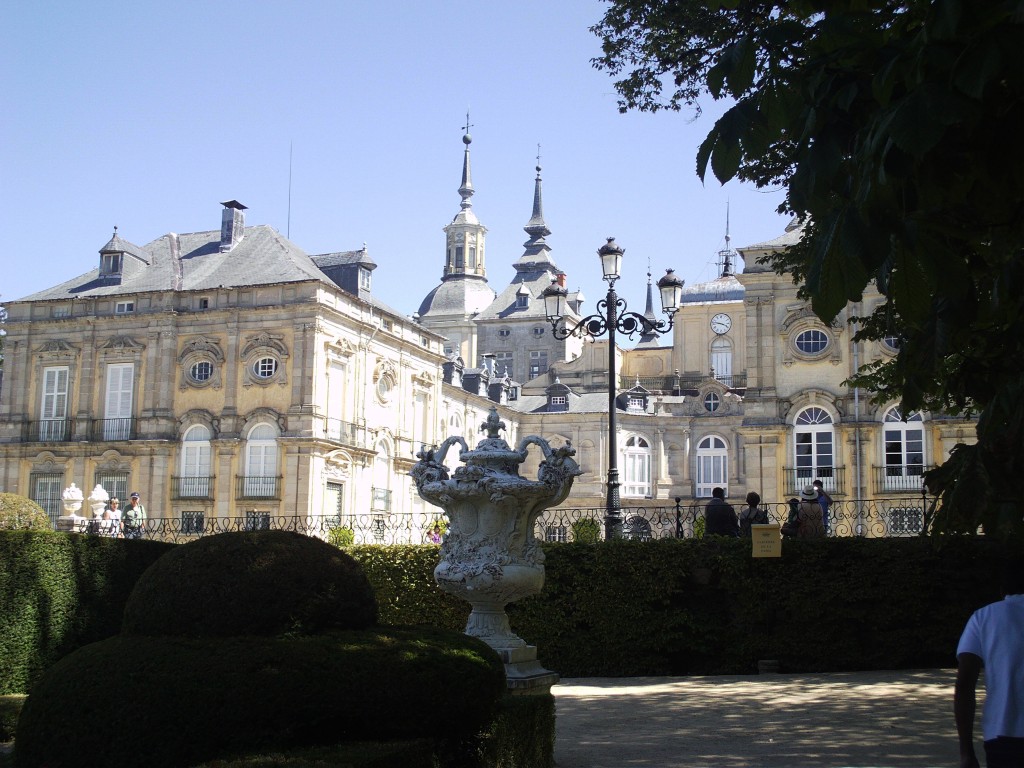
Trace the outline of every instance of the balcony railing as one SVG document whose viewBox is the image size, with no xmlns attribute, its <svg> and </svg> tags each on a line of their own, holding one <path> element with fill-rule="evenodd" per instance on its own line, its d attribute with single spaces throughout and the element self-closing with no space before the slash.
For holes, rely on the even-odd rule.
<svg viewBox="0 0 1024 768">
<path fill-rule="evenodd" d="M 876 493 L 897 492 L 921 493 L 923 486 L 923 474 L 933 467 L 916 463 L 915 465 L 896 465 L 876 466 L 872 467 L 874 479 L 874 489 Z"/>
<path fill-rule="evenodd" d="M 91 426 L 89 438 L 94 441 L 128 441 L 136 438 L 134 416 L 125 418 L 103 419 L 94 420 Z"/>
<path fill-rule="evenodd" d="M 236 499 L 241 500 L 253 499 L 274 500 L 280 500 L 281 476 L 236 476 Z"/>
<path fill-rule="evenodd" d="M 211 476 L 172 476 L 172 499 L 212 499 L 215 478 Z"/>
<path fill-rule="evenodd" d="M 623 374 L 619 378 L 619 389 L 625 391 L 631 389 L 639 382 L 640 386 L 652 392 L 670 392 L 676 390 L 697 390 L 712 377 L 705 375 L 674 375 L 647 377 L 637 377 Z M 732 389 L 742 389 L 746 387 L 747 378 L 746 373 L 723 376 L 717 375 L 713 378 L 720 382 L 726 387 Z"/>
<path fill-rule="evenodd" d="M 67 418 L 56 418 L 52 419 L 43 419 L 33 422 L 27 422 L 26 426 L 27 430 L 26 441 L 54 442 L 63 442 L 75 439 L 75 423 L 73 419 Z"/>
<path fill-rule="evenodd" d="M 364 447 L 368 444 L 366 428 L 340 419 L 328 418 L 324 420 L 324 438 L 352 446 Z"/>
<path fill-rule="evenodd" d="M 845 467 L 834 467 L 821 466 L 817 467 L 784 467 L 786 494 L 797 496 L 806 486 L 811 485 L 814 480 L 821 480 L 824 489 L 829 495 L 846 493 Z"/>
</svg>

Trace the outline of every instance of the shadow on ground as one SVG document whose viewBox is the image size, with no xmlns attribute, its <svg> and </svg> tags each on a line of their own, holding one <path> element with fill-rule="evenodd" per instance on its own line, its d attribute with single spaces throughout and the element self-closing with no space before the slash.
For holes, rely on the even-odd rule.
<svg viewBox="0 0 1024 768">
<path fill-rule="evenodd" d="M 607 768 L 625 766 L 679 767 L 725 766 L 769 768 L 895 768 L 957 765 L 958 755 L 952 711 L 953 670 L 929 670 L 797 675 L 733 676 L 678 678 L 568 679 L 554 687 L 557 705 L 556 762 L 559 768 Z"/>
</svg>

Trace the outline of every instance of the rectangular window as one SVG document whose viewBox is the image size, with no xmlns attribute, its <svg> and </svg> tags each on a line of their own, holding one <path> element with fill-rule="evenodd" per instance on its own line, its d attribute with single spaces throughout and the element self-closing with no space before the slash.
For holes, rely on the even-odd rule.
<svg viewBox="0 0 1024 768">
<path fill-rule="evenodd" d="M 464 271 L 464 251 L 463 246 L 456 246 L 455 253 L 455 269 L 458 271 Z"/>
<path fill-rule="evenodd" d="M 531 380 L 546 372 L 548 367 L 547 362 L 547 351 L 530 351 L 530 365 L 528 377 Z"/>
<path fill-rule="evenodd" d="M 49 517 L 52 524 L 56 524 L 57 519 L 62 513 L 62 497 L 63 473 L 31 473 L 30 478 L 30 498 L 42 507 Z"/>
<path fill-rule="evenodd" d="M 61 441 L 68 438 L 68 422 L 67 418 L 69 375 L 69 367 L 50 367 L 43 370 L 43 378 L 42 397 L 40 415 L 40 430 L 39 439 L 43 441 Z"/>
<path fill-rule="evenodd" d="M 638 411 L 644 411 L 644 399 L 641 397 L 629 397 L 627 407 L 629 410 Z"/>
<path fill-rule="evenodd" d="M 550 405 L 567 405 L 567 396 L 550 396 Z"/>
<path fill-rule="evenodd" d="M 102 486 L 110 498 L 117 498 L 127 504 L 129 489 L 128 491 L 129 472 L 97 471 L 94 477 L 94 484 Z"/>
<path fill-rule="evenodd" d="M 106 404 L 103 433 L 103 439 L 109 441 L 125 441 L 129 439 L 132 417 L 134 374 L 134 363 L 112 364 L 107 366 L 106 397 Z"/>
<path fill-rule="evenodd" d="M 495 366 L 494 370 L 497 375 L 508 375 L 513 378 L 515 378 L 513 366 L 513 352 L 499 352 L 495 354 Z"/>
<path fill-rule="evenodd" d="M 328 482 L 326 484 L 322 514 L 324 523 L 329 527 L 336 527 L 341 525 L 343 512 L 344 492 L 344 483 Z"/>
<path fill-rule="evenodd" d="M 270 530 L 270 512 L 247 511 L 245 517 L 245 530 L 249 531 L 266 530 Z"/>
<path fill-rule="evenodd" d="M 567 530 L 565 526 L 561 525 L 554 525 L 545 527 L 545 541 L 550 542 L 567 542 Z"/>
<path fill-rule="evenodd" d="M 198 307 L 201 311 L 209 308 L 209 298 L 200 298 L 198 303 Z"/>
<path fill-rule="evenodd" d="M 371 291 L 371 271 L 360 266 L 358 271 L 359 281 L 359 288 L 366 291 Z"/>
<path fill-rule="evenodd" d="M 120 301 L 115 304 L 115 314 L 126 314 L 134 312 L 135 304 L 133 301 Z"/>
<path fill-rule="evenodd" d="M 200 534 L 204 532 L 205 526 L 205 514 L 201 511 L 183 511 L 181 514 L 181 532 L 184 534 Z"/>
</svg>

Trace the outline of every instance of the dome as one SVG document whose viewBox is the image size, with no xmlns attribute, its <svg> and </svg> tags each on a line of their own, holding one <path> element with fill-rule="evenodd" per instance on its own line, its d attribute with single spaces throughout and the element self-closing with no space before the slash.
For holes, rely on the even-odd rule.
<svg viewBox="0 0 1024 768">
<path fill-rule="evenodd" d="M 473 315 L 488 307 L 493 301 L 496 294 L 483 279 L 464 278 L 444 281 L 429 293 L 422 302 L 418 311 L 421 319 L 446 315 L 459 315 L 464 316 Z"/>
</svg>

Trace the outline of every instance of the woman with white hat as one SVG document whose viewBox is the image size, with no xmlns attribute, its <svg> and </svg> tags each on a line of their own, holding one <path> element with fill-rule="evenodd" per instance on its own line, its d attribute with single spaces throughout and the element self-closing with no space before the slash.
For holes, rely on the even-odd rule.
<svg viewBox="0 0 1024 768">
<path fill-rule="evenodd" d="M 824 525 L 822 508 L 818 500 L 818 490 L 812 485 L 808 485 L 801 491 L 797 515 L 798 526 L 797 531 L 797 538 L 807 539 L 824 538 L 826 534 Z"/>
</svg>

